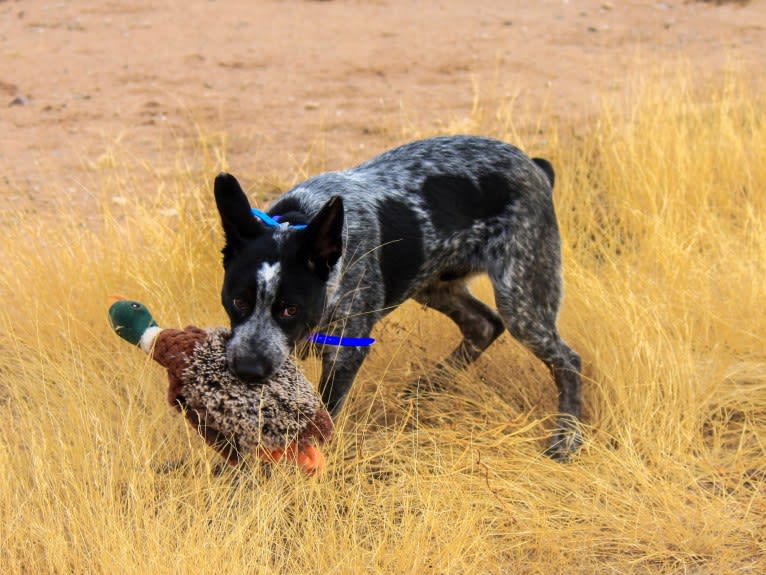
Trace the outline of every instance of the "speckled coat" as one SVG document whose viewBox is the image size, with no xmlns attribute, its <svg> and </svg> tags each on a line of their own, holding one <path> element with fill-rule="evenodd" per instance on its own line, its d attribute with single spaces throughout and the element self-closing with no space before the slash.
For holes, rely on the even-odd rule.
<svg viewBox="0 0 766 575">
<path fill-rule="evenodd" d="M 336 335 L 367 337 L 377 321 L 410 297 L 448 316 L 459 328 L 464 338 L 444 363 L 461 366 L 474 360 L 506 329 L 551 369 L 559 392 L 559 423 L 550 454 L 564 458 L 582 441 L 574 426 L 580 415 L 580 356 L 561 339 L 556 324 L 562 293 L 561 254 L 559 233 L 553 202 L 554 169 L 547 160 L 529 157 L 516 147 L 497 140 L 471 136 L 449 136 L 416 141 L 384 153 L 352 169 L 320 174 L 296 186 L 276 200 L 267 213 L 289 223 L 308 224 L 304 231 L 285 226 L 267 228 L 251 216 L 247 197 L 235 178 L 225 173 L 216 178 L 215 195 L 225 234 L 223 302 L 232 323 L 233 336 L 228 351 L 230 362 L 243 377 L 258 377 L 281 364 L 304 334 L 274 312 L 284 301 L 310 311 L 314 301 L 324 301 L 322 314 L 305 314 L 301 324 Z M 337 414 L 369 349 L 364 347 L 324 348 L 320 391 L 331 413 Z M 471 295 L 466 282 L 476 273 L 487 273 L 494 289 L 497 312 Z M 304 262 L 324 273 L 321 283 L 298 291 L 298 278 L 311 277 Z"/>
</svg>

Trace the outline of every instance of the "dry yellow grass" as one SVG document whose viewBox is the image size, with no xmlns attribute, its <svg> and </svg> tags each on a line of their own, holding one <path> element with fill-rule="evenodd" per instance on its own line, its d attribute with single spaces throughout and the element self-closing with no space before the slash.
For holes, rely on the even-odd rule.
<svg viewBox="0 0 766 575">
<path fill-rule="evenodd" d="M 565 246 L 566 300 L 560 323 L 564 336 L 585 359 L 587 442 L 576 461 L 562 466 L 540 455 L 555 405 L 553 382 L 544 368 L 506 335 L 445 391 L 403 406 L 396 392 L 454 346 L 459 334 L 446 320 L 409 304 L 377 328 L 379 342 L 361 374 L 328 453 L 329 471 L 320 479 L 307 479 L 286 465 L 266 472 L 256 464 L 215 474 L 217 458 L 165 403 L 163 372 L 111 333 L 106 321 L 107 295 L 117 291 L 145 301 L 166 325 L 225 323 L 218 301 L 220 234 L 210 191 L 212 175 L 226 163 L 222 144 L 201 138 L 191 167 L 186 156 L 164 172 L 116 153 L 100 159 L 83 191 L 98 196 L 99 214 L 81 214 L 66 206 L 54 221 L 3 214 L 0 246 L 0 405 L 3 427 L 0 437 L 0 573 L 766 573 L 766 312 L 766 95 L 736 75 L 703 86 L 681 80 L 633 82 L 628 99 L 575 129 L 514 130 L 508 108 L 476 108 L 469 121 L 445 127 L 499 136 L 553 160 L 559 174 L 555 194 Z M 492 297 L 481 279 L 474 286 L 481 297 Z M 149 181 L 157 193 L 134 193 Z M 316 380 L 317 364 L 309 361 L 306 371 Z"/>
</svg>

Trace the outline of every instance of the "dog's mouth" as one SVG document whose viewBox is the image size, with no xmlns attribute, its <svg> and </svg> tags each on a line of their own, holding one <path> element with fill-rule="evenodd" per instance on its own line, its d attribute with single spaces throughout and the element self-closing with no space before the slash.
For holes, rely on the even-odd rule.
<svg viewBox="0 0 766 575">
<path fill-rule="evenodd" d="M 274 372 L 275 368 L 269 359 L 260 357 L 244 357 L 242 358 L 235 358 L 230 364 L 229 369 L 235 377 L 244 382 L 251 385 L 257 385 L 265 383 Z"/>
</svg>

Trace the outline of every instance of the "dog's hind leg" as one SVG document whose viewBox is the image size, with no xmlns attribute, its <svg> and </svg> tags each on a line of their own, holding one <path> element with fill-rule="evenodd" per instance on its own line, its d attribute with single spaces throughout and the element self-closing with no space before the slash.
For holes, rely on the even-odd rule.
<svg viewBox="0 0 766 575">
<path fill-rule="evenodd" d="M 437 374 L 443 373 L 448 369 L 462 368 L 476 360 L 481 354 L 505 329 L 502 319 L 496 312 L 472 295 L 463 280 L 435 282 L 414 296 L 415 300 L 446 315 L 458 326 L 463 336 L 462 340 L 449 356 L 436 366 Z"/>
<path fill-rule="evenodd" d="M 533 249 L 523 249 L 517 243 L 508 249 L 507 258 L 498 258 L 490 267 L 489 274 L 493 284 L 497 306 L 511 335 L 519 341 L 548 366 L 551 371 L 558 389 L 558 400 L 559 415 L 551 444 L 546 453 L 555 459 L 566 460 L 583 443 L 578 423 L 581 413 L 581 398 L 580 357 L 561 338 L 555 325 L 561 300 L 560 260 L 557 234 L 537 242 Z"/>
</svg>

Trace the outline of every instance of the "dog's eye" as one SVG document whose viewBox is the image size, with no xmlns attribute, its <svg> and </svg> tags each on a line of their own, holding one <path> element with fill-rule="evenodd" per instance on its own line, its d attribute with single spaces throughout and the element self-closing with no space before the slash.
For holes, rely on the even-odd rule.
<svg viewBox="0 0 766 575">
<path fill-rule="evenodd" d="M 232 299 L 232 305 L 237 312 L 244 316 L 248 315 L 251 311 L 251 307 L 249 303 L 243 299 L 237 298 Z"/>
<path fill-rule="evenodd" d="M 279 304 L 275 309 L 277 317 L 285 319 L 289 319 L 294 318 L 299 314 L 300 310 L 298 306 L 294 304 Z"/>
</svg>

